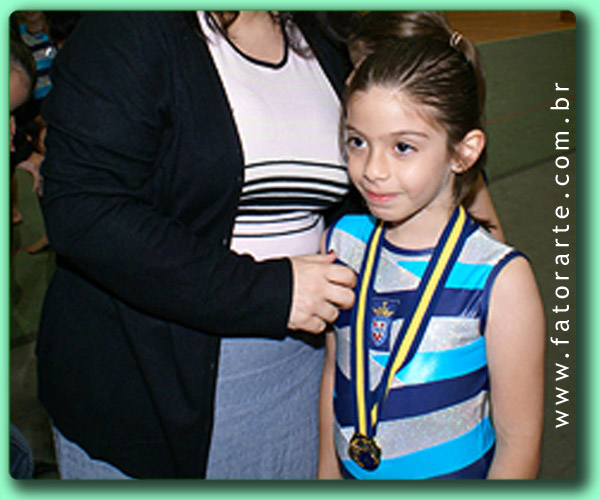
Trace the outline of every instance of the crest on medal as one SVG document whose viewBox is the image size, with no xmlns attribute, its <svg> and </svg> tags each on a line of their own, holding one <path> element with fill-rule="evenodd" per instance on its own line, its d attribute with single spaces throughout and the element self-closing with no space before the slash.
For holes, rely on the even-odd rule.
<svg viewBox="0 0 600 500">
<path fill-rule="evenodd" d="M 371 309 L 370 337 L 370 347 L 379 350 L 389 350 L 390 331 L 395 311 L 395 303 L 387 300 L 380 300 L 374 303 Z"/>
</svg>

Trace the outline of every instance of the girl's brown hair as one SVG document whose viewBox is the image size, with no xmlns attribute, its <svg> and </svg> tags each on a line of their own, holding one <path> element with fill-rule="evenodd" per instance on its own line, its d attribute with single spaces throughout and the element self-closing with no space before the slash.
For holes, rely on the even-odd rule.
<svg viewBox="0 0 600 500">
<path fill-rule="evenodd" d="M 414 12 L 373 12 L 365 15 L 360 25 L 351 38 L 350 49 L 362 51 L 367 57 L 357 70 L 347 88 L 343 104 L 344 116 L 350 98 L 356 91 L 365 91 L 372 86 L 381 85 L 404 92 L 417 102 L 426 106 L 431 110 L 436 121 L 444 127 L 448 136 L 448 151 L 455 155 L 455 148 L 468 132 L 474 129 L 483 130 L 485 90 L 478 52 L 472 42 L 453 30 L 442 13 L 418 11 Z M 469 169 L 455 176 L 454 195 L 459 202 L 465 198 L 481 171 L 485 158 L 485 148 L 476 163 Z"/>
</svg>

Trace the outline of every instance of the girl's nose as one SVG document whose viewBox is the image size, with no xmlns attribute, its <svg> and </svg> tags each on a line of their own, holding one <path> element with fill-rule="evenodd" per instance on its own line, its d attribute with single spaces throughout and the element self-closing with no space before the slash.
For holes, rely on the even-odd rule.
<svg viewBox="0 0 600 500">
<path fill-rule="evenodd" d="M 374 182 L 384 180 L 389 176 L 389 169 L 385 159 L 385 155 L 375 150 L 368 155 L 363 170 L 363 176 L 371 182 Z"/>
</svg>

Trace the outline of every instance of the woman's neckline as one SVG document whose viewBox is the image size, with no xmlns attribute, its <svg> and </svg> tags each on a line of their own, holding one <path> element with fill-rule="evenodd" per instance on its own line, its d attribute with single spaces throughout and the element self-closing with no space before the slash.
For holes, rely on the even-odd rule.
<svg viewBox="0 0 600 500">
<path fill-rule="evenodd" d="M 286 64 L 288 59 L 289 49 L 289 45 L 287 36 L 283 22 L 278 20 L 283 40 L 283 54 L 281 60 L 277 62 L 273 62 L 257 58 L 246 53 L 239 47 L 219 28 L 218 31 L 219 35 L 223 37 L 231 48 L 241 57 L 245 60 L 255 65 L 272 69 L 282 69 Z M 218 27 L 218 23 L 210 12 L 206 11 L 206 13 L 213 24 Z"/>
</svg>

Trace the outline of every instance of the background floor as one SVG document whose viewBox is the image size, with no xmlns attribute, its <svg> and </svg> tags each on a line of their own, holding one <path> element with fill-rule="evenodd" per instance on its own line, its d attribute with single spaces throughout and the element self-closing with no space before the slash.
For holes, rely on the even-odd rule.
<svg viewBox="0 0 600 500">
<path fill-rule="evenodd" d="M 569 340 L 569 345 L 556 347 L 548 342 L 546 417 L 541 478 L 569 478 L 575 473 L 575 370 L 576 364 L 575 341 L 575 182 L 575 20 L 568 14 L 538 11 L 534 12 L 448 12 L 454 27 L 477 42 L 483 58 L 488 84 L 487 106 L 489 149 L 488 173 L 491 193 L 509 242 L 529 256 L 541 289 L 548 320 L 548 336 Z M 31 256 L 24 248 L 38 239 L 43 231 L 38 201 L 31 191 L 31 179 L 24 173 L 19 171 L 19 205 L 25 221 L 11 228 L 10 297 L 10 420 L 19 426 L 32 445 L 35 457 L 39 464 L 38 477 L 56 477 L 48 419 L 36 396 L 34 345 L 42 298 L 54 266 L 53 253 L 49 249 Z M 555 289 L 566 282 L 556 282 L 556 271 L 569 278 L 566 284 L 570 292 L 568 299 L 560 300 L 555 297 Z M 569 150 L 555 151 L 555 134 L 560 131 L 568 132 Z M 558 96 L 569 98 L 569 111 L 550 111 Z M 569 206 L 570 216 L 563 221 L 554 216 L 557 205 Z M 557 382 L 556 363 L 569 367 L 569 377 Z M 569 332 L 556 332 L 553 328 L 556 320 L 570 321 Z M 555 174 L 570 174 L 570 183 L 562 188 L 555 183 Z M 570 254 L 570 266 L 557 266 L 555 259 L 558 254 Z M 558 426 L 556 409 L 568 415 L 569 425 Z M 555 164 L 557 156 L 566 156 L 569 167 L 560 171 Z M 552 309 L 570 304 L 570 313 L 556 314 Z M 569 232 L 553 233 L 552 228 L 570 225 Z M 555 91 L 555 82 L 570 91 L 559 93 Z M 555 248 L 556 237 L 569 247 Z M 564 399 L 557 397 L 557 387 L 565 391 Z"/>
</svg>

